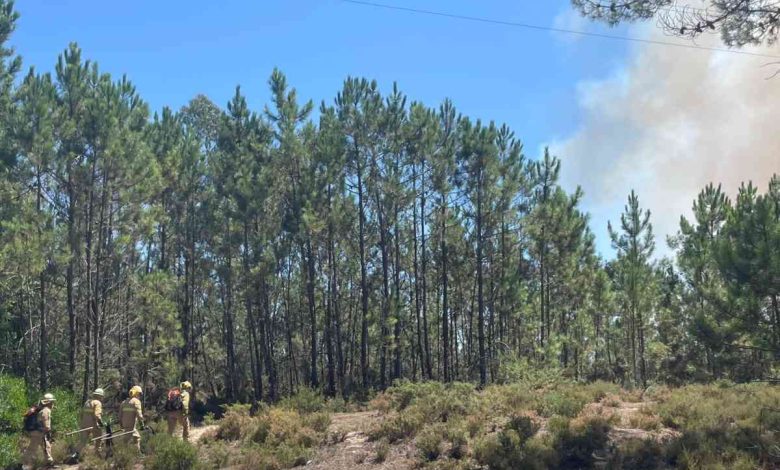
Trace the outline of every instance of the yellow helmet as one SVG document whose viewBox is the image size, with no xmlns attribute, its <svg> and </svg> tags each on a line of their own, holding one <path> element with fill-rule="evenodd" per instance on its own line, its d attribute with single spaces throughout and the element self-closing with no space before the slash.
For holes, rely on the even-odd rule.
<svg viewBox="0 0 780 470">
<path fill-rule="evenodd" d="M 180 387 L 180 388 L 189 390 L 190 389 L 192 388 L 192 384 L 188 381 L 181 382 Z"/>
<path fill-rule="evenodd" d="M 136 385 L 136 386 L 131 387 L 129 391 L 129 395 L 131 398 L 142 394 L 143 393 L 141 387 Z"/>
</svg>

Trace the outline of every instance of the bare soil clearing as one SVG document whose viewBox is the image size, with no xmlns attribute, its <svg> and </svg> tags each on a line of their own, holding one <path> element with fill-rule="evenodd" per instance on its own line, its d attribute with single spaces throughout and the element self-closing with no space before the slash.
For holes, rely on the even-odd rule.
<svg viewBox="0 0 780 470">
<path fill-rule="evenodd" d="M 413 444 L 403 443 L 391 446 L 384 462 L 376 462 L 376 442 L 369 442 L 367 433 L 370 427 L 379 421 L 381 415 L 374 411 L 348 413 L 337 413 L 333 415 L 328 431 L 328 442 L 319 449 L 314 459 L 307 464 L 307 468 L 322 470 L 332 470 L 350 468 L 360 469 L 364 468 L 381 469 L 404 469 L 411 468 L 415 461 Z"/>
</svg>

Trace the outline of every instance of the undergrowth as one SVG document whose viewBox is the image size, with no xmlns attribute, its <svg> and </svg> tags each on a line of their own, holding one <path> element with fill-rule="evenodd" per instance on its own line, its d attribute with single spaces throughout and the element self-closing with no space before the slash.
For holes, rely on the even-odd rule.
<svg viewBox="0 0 780 470">
<path fill-rule="evenodd" d="M 697 469 L 780 468 L 780 389 L 769 385 L 693 385 L 676 389 L 656 385 L 647 390 L 624 390 L 608 382 L 577 383 L 563 380 L 552 381 L 545 378 L 538 380 L 490 386 L 480 391 L 470 384 L 429 382 L 421 383 L 399 382 L 372 400 L 370 407 L 380 412 L 381 418 L 369 432 L 369 439 L 392 443 L 403 441 L 415 443 L 420 466 L 432 468 L 464 468 L 481 467 L 497 470 L 521 468 L 600 468 L 631 469 L 681 468 Z M 616 425 L 628 428 L 630 432 L 613 436 L 609 433 Z"/>
</svg>

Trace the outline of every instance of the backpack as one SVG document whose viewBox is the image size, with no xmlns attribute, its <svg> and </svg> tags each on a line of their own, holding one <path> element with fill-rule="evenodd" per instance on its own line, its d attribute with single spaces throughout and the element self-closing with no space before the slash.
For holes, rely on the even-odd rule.
<svg viewBox="0 0 780 470">
<path fill-rule="evenodd" d="M 183 409 L 183 400 L 181 394 L 181 390 L 178 388 L 174 388 L 168 391 L 167 399 L 165 405 L 165 411 L 179 411 Z"/>
<path fill-rule="evenodd" d="M 38 405 L 35 405 L 28 409 L 23 418 L 23 430 L 29 432 L 41 430 L 41 426 L 38 420 L 38 415 L 42 409 L 42 407 Z"/>
</svg>

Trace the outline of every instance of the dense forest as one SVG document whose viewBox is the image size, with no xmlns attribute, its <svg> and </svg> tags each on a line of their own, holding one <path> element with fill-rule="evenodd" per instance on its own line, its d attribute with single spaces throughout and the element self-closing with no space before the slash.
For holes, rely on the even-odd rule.
<svg viewBox="0 0 780 470">
<path fill-rule="evenodd" d="M 363 397 L 400 379 L 503 383 L 534 369 L 556 370 L 572 379 L 613 381 L 628 387 L 659 383 L 772 380 L 780 347 L 780 177 L 774 176 L 766 189 L 746 182 L 732 198 L 714 182 L 693 201 L 693 218 L 680 218 L 679 232 L 668 240 L 675 259 L 656 257 L 651 216 L 633 191 L 608 230 L 617 256 L 606 260 L 597 252 L 580 190 L 566 191 L 559 179 L 561 160 L 549 153 L 528 156 L 519 137 L 505 125 L 464 117 L 448 99 L 435 108 L 409 99 L 396 87 L 382 92 L 375 81 L 349 77 L 334 97 L 319 104 L 301 101 L 280 70 L 269 77 L 269 105 L 252 111 L 239 87 L 224 108 L 199 95 L 182 108 L 151 111 L 129 79 L 105 74 L 73 43 L 58 57 L 52 73 L 23 72 L 21 59 L 8 43 L 18 18 L 10 1 L 0 0 L 0 345 L 0 371 L 23 377 L 31 388 L 66 386 L 85 397 L 96 386 L 124 389 L 137 382 L 153 397 L 180 379 L 190 380 L 198 394 L 229 402 L 275 401 L 308 386 L 330 396 Z"/>
</svg>

